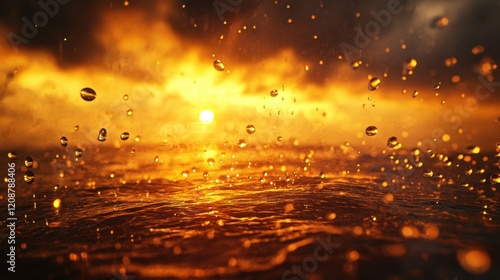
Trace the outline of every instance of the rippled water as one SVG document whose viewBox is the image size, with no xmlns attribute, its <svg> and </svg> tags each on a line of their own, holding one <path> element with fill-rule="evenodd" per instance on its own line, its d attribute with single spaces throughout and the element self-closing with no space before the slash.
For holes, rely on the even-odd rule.
<svg viewBox="0 0 500 280">
<path fill-rule="evenodd" d="M 18 153 L 18 159 L 8 160 L 5 152 L 0 163 L 16 162 L 17 173 L 16 202 L 18 254 L 16 276 L 25 279 L 72 279 L 403 279 L 496 279 L 500 274 L 500 234 L 499 195 L 489 178 L 496 169 L 494 157 L 483 165 L 475 167 L 472 176 L 462 175 L 465 165 L 451 155 L 452 167 L 446 167 L 433 158 L 427 158 L 422 167 L 404 171 L 390 157 L 410 158 L 410 154 L 400 150 L 382 155 L 366 156 L 346 147 L 321 147 L 281 146 L 240 148 L 236 145 L 221 147 L 210 151 L 191 147 L 153 147 L 138 149 L 133 154 L 130 147 L 85 149 L 76 162 L 73 149 L 68 147 L 28 154 L 34 161 L 35 182 L 29 185 L 21 181 L 24 171 L 24 155 Z M 484 274 L 470 274 L 474 262 L 459 263 L 463 255 L 475 250 L 481 252 L 491 264 Z M 433 167 L 435 177 L 423 177 L 424 168 Z M 54 208 L 55 199 L 60 199 L 61 207 Z M 213 165 L 206 163 L 209 157 L 216 159 Z M 3 235 L 2 250 L 6 245 Z"/>
</svg>

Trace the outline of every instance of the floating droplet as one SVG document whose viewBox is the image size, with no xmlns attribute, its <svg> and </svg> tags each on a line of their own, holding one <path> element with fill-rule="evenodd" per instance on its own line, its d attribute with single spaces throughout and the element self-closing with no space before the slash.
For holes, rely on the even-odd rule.
<svg viewBox="0 0 500 280">
<path fill-rule="evenodd" d="M 465 171 L 465 175 L 471 175 L 473 173 L 473 169 L 470 167 L 466 167 Z"/>
<path fill-rule="evenodd" d="M 31 168 L 33 166 L 34 162 L 32 158 L 30 157 L 26 157 L 25 161 L 25 165 L 26 167 Z"/>
<path fill-rule="evenodd" d="M 131 109 L 127 110 L 127 114 L 128 116 L 132 116 L 133 115 L 133 111 L 134 110 Z"/>
<path fill-rule="evenodd" d="M 28 184 L 32 184 L 34 182 L 35 178 L 35 176 L 33 172 L 31 171 L 27 171 L 24 175 L 24 181 Z"/>
<path fill-rule="evenodd" d="M 448 57 L 450 58 L 446 58 L 444 63 L 446 67 L 452 67 L 456 65 L 457 63 L 457 58 L 453 57 Z"/>
<path fill-rule="evenodd" d="M 425 177 L 429 178 L 433 176 L 433 171 L 429 169 L 425 169 L 423 172 L 424 177 Z"/>
<path fill-rule="evenodd" d="M 408 60 L 404 63 L 404 69 L 410 71 L 412 71 L 417 65 L 417 60 L 413 58 L 412 58 Z"/>
<path fill-rule="evenodd" d="M 496 173 L 497 174 L 492 174 L 490 177 L 490 182 L 493 184 L 500 184 L 500 174 Z"/>
<path fill-rule="evenodd" d="M 480 54 L 484 52 L 484 47 L 481 45 L 478 45 L 474 46 L 471 50 L 472 54 L 476 55 Z"/>
<path fill-rule="evenodd" d="M 154 159 L 154 162 L 157 162 L 155 163 L 159 162 L 159 158 L 157 155 Z"/>
<path fill-rule="evenodd" d="M 66 147 L 68 145 L 68 141 L 67 137 L 63 136 L 60 138 L 60 144 L 64 147 Z"/>
<path fill-rule="evenodd" d="M 431 24 L 432 27 L 438 29 L 442 29 L 448 26 L 449 22 L 449 20 L 448 18 L 444 16 L 439 16 L 441 17 L 436 17 Z"/>
<path fill-rule="evenodd" d="M 416 90 L 415 90 L 412 95 L 412 98 L 416 98 L 418 96 L 419 92 Z"/>
<path fill-rule="evenodd" d="M 181 172 L 181 175 L 186 178 L 189 176 L 189 171 L 187 170 L 185 170 Z"/>
<path fill-rule="evenodd" d="M 399 144 L 398 141 L 397 137 L 393 136 L 389 138 L 387 142 L 387 146 L 391 148 L 394 148 Z"/>
<path fill-rule="evenodd" d="M 351 63 L 351 68 L 354 70 L 358 68 L 359 68 L 359 67 L 362 63 L 362 61 L 355 61 Z"/>
<path fill-rule="evenodd" d="M 75 157 L 78 158 L 82 156 L 82 149 L 78 148 L 75 150 Z"/>
<path fill-rule="evenodd" d="M 216 70 L 220 71 L 224 71 L 225 70 L 225 66 L 221 60 L 216 60 L 213 62 L 213 66 Z"/>
<path fill-rule="evenodd" d="M 276 97 L 278 94 L 278 90 L 274 89 L 272 91 L 271 89 L 270 96 L 272 97 Z"/>
<path fill-rule="evenodd" d="M 208 158 L 207 161 L 208 165 L 213 166 L 215 164 L 215 160 L 212 158 Z"/>
<path fill-rule="evenodd" d="M 368 84 L 368 88 L 371 92 L 372 91 L 379 89 L 379 88 L 381 81 L 380 79 L 375 77 L 376 78 L 372 78 L 369 82 Z"/>
<path fill-rule="evenodd" d="M 465 149 L 468 155 L 469 154 L 479 154 L 480 150 L 480 147 L 479 146 L 471 145 L 472 146 L 467 146 Z"/>
<path fill-rule="evenodd" d="M 439 90 L 441 87 L 441 82 L 439 82 L 434 86 L 434 90 Z"/>
<path fill-rule="evenodd" d="M 282 141 L 283 140 L 282 136 L 278 136 L 277 139 L 277 141 Z"/>
<path fill-rule="evenodd" d="M 129 139 L 130 135 L 129 132 L 124 132 L 120 135 L 120 139 L 124 141 Z"/>
<path fill-rule="evenodd" d="M 79 126 L 77 125 L 75 126 L 74 127 L 74 131 L 78 131 L 79 130 Z"/>
<path fill-rule="evenodd" d="M 371 136 L 373 136 L 377 134 L 378 132 L 378 128 L 374 126 L 368 126 L 365 131 L 366 135 Z"/>
<path fill-rule="evenodd" d="M 238 139 L 238 146 L 241 148 L 243 148 L 247 146 L 246 141 L 244 139 L 240 139 L 239 141 Z"/>
<path fill-rule="evenodd" d="M 93 101 L 96 97 L 96 92 L 91 88 L 83 88 L 82 90 L 81 88 L 80 94 L 81 98 L 86 101 Z"/>
<path fill-rule="evenodd" d="M 130 97 L 126 94 L 124 95 L 123 96 L 123 100 L 128 100 L 129 98 Z"/>
<path fill-rule="evenodd" d="M 249 134 L 253 134 L 255 131 L 256 130 L 254 125 L 248 125 L 246 128 L 246 132 Z"/>
<path fill-rule="evenodd" d="M 105 128 L 101 128 L 98 135 L 98 141 L 103 142 L 106 140 L 107 136 L 107 132 Z"/>
<path fill-rule="evenodd" d="M 8 156 L 9 159 L 16 159 L 17 158 L 17 154 L 14 152 L 8 152 L 7 156 Z"/>
</svg>

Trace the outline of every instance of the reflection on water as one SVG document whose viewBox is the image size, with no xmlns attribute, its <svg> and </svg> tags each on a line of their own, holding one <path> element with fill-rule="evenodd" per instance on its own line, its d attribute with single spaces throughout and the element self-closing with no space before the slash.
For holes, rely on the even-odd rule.
<svg viewBox="0 0 500 280">
<path fill-rule="evenodd" d="M 164 148 L 152 147 L 139 149 L 133 154 L 130 147 L 84 149 L 78 157 L 69 147 L 32 154 L 33 167 L 24 167 L 22 155 L 10 160 L 17 163 L 17 174 L 33 169 L 37 179 L 30 185 L 18 181 L 17 200 L 19 253 L 18 273 L 29 278 L 47 274 L 47 279 L 166 279 L 174 278 L 195 279 L 468 279 L 477 273 L 484 279 L 493 279 L 499 276 L 499 207 L 495 181 L 488 180 L 496 170 L 494 154 L 483 162 L 484 155 L 449 155 L 452 164 L 448 166 L 443 155 L 428 156 L 422 152 L 397 150 L 374 156 L 358 155 L 353 147 L 250 146 L 244 147 L 226 145 L 216 149 L 199 151 L 188 147 Z M 426 174 L 425 168 L 434 170 L 431 175 Z M 8 160 L 4 155 L 2 165 Z M 471 161 L 481 161 L 473 166 Z"/>
</svg>

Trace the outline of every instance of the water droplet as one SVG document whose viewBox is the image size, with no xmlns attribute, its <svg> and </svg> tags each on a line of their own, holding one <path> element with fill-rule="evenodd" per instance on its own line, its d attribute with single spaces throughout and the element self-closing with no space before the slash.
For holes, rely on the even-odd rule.
<svg viewBox="0 0 500 280">
<path fill-rule="evenodd" d="M 130 97 L 126 94 L 124 95 L 123 96 L 123 100 L 128 100 L 129 98 Z"/>
<path fill-rule="evenodd" d="M 185 171 L 182 171 L 181 175 L 186 178 L 189 176 L 189 171 L 187 170 L 183 170 Z"/>
<path fill-rule="evenodd" d="M 32 184 L 34 182 L 35 178 L 35 176 L 33 172 L 31 171 L 27 171 L 24 175 L 24 181 L 28 184 Z"/>
<path fill-rule="evenodd" d="M 239 141 L 238 139 L 238 146 L 241 148 L 243 148 L 247 146 L 247 144 L 245 140 L 244 139 L 240 139 Z"/>
<path fill-rule="evenodd" d="M 213 62 L 213 66 L 216 70 L 220 71 L 224 71 L 225 70 L 225 66 L 221 60 L 216 60 Z"/>
<path fill-rule="evenodd" d="M 132 116 L 133 115 L 133 111 L 134 110 L 130 109 L 127 111 L 127 115 L 130 116 Z"/>
<path fill-rule="evenodd" d="M 490 180 L 492 184 L 500 184 L 500 174 L 496 173 L 497 174 L 493 174 L 490 176 Z"/>
<path fill-rule="evenodd" d="M 282 141 L 283 140 L 282 136 L 278 136 L 277 139 L 277 141 Z"/>
<path fill-rule="evenodd" d="M 213 166 L 215 164 L 215 160 L 212 158 L 208 158 L 207 161 L 208 165 Z"/>
<path fill-rule="evenodd" d="M 67 137 L 63 136 L 60 138 L 60 144 L 64 147 L 66 147 L 68 145 L 68 141 Z"/>
<path fill-rule="evenodd" d="M 256 130 L 254 125 L 248 125 L 246 128 L 246 132 L 249 134 L 253 134 L 255 131 Z"/>
<path fill-rule="evenodd" d="M 9 159 L 16 159 L 17 158 L 17 154 L 14 152 L 8 152 L 7 156 L 8 156 Z"/>
<path fill-rule="evenodd" d="M 75 150 L 75 157 L 78 158 L 82 156 L 82 149 L 78 148 Z"/>
<path fill-rule="evenodd" d="M 120 139 L 124 141 L 129 139 L 130 135 L 129 132 L 124 132 L 120 135 Z"/>
<path fill-rule="evenodd" d="M 362 63 L 362 61 L 355 61 L 351 63 L 351 68 L 354 70 L 358 68 L 359 68 L 359 67 Z"/>
<path fill-rule="evenodd" d="M 471 175 L 473 173 L 473 169 L 470 167 L 466 167 L 465 171 L 465 175 Z"/>
<path fill-rule="evenodd" d="M 448 18 L 444 16 L 442 16 L 434 18 L 432 23 L 431 24 L 432 27 L 436 29 L 442 29 L 448 26 L 449 22 L 449 20 Z"/>
<path fill-rule="evenodd" d="M 271 89 L 270 96 L 272 97 L 276 97 L 278 94 L 278 90 L 277 89 L 273 89 L 272 91 Z"/>
<path fill-rule="evenodd" d="M 404 69 L 408 71 L 412 71 L 417 65 L 417 60 L 413 58 L 412 58 L 408 60 L 404 63 Z"/>
<path fill-rule="evenodd" d="M 372 78 L 369 82 L 368 84 L 368 88 L 371 92 L 372 91 L 379 89 L 379 88 L 381 81 L 380 79 L 375 77 L 376 78 Z"/>
<path fill-rule="evenodd" d="M 433 176 L 433 171 L 429 169 L 425 169 L 423 172 L 424 177 L 425 177 L 429 178 Z"/>
<path fill-rule="evenodd" d="M 484 52 L 484 47 L 481 45 L 478 45 L 474 46 L 471 50 L 472 54 L 476 55 L 480 54 Z"/>
<path fill-rule="evenodd" d="M 79 126 L 77 125 L 75 126 L 74 127 L 74 131 L 78 131 L 79 130 Z"/>
<path fill-rule="evenodd" d="M 98 141 L 103 142 L 106 140 L 107 136 L 107 132 L 105 128 L 101 128 L 99 132 L 98 139 L 97 137 Z"/>
<path fill-rule="evenodd" d="M 397 137 L 393 136 L 389 138 L 387 142 L 387 146 L 391 148 L 394 148 L 399 144 L 398 141 Z"/>
<path fill-rule="evenodd" d="M 378 132 L 378 128 L 374 126 L 368 126 L 365 131 L 366 135 L 371 136 L 373 136 L 377 134 Z"/>
<path fill-rule="evenodd" d="M 86 101 L 93 101 L 96 97 L 96 92 L 91 88 L 83 88 L 82 90 L 81 88 L 80 94 L 81 98 Z"/>
<path fill-rule="evenodd" d="M 26 157 L 25 162 L 25 166 L 29 168 L 31 168 L 33 166 L 34 162 L 32 158 L 33 157 Z"/>
<path fill-rule="evenodd" d="M 209 176 L 208 172 L 204 172 L 203 175 L 204 178 L 208 178 L 208 174 Z"/>
<path fill-rule="evenodd" d="M 438 82 L 434 87 L 433 86 L 434 90 L 439 90 L 441 87 L 441 82 Z"/>
<path fill-rule="evenodd" d="M 416 98 L 418 96 L 419 92 L 416 90 L 415 90 L 412 95 L 412 98 Z"/>
<path fill-rule="evenodd" d="M 450 67 L 448 68 L 455 66 L 457 63 L 457 58 L 453 57 L 448 57 L 450 58 L 446 58 L 444 63 L 446 67 Z"/>
<path fill-rule="evenodd" d="M 479 146 L 471 145 L 472 146 L 467 146 L 465 149 L 468 155 L 469 154 L 479 154 L 480 150 L 480 147 Z"/>
<path fill-rule="evenodd" d="M 159 158 L 157 155 L 154 159 L 154 162 L 157 162 L 155 163 L 159 162 Z"/>
</svg>

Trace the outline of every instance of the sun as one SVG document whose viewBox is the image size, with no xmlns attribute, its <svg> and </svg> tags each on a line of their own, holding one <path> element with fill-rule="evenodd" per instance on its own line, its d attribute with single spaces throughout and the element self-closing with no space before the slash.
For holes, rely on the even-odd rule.
<svg viewBox="0 0 500 280">
<path fill-rule="evenodd" d="M 204 110 L 200 113 L 199 117 L 200 121 L 205 124 L 209 124 L 213 122 L 214 116 L 213 112 L 209 110 Z"/>
</svg>

